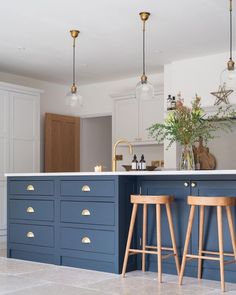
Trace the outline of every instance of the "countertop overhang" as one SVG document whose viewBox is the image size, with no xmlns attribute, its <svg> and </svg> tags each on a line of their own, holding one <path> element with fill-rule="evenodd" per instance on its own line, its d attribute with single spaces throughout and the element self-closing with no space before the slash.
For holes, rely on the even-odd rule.
<svg viewBox="0 0 236 295">
<path fill-rule="evenodd" d="M 103 172 L 64 172 L 36 173 L 6 173 L 5 175 L 6 177 L 10 177 L 39 176 L 110 176 L 120 175 L 135 176 L 159 176 L 164 175 L 162 176 L 169 175 L 223 175 L 236 175 L 236 170 L 163 170 L 159 171 L 129 171 Z"/>
</svg>

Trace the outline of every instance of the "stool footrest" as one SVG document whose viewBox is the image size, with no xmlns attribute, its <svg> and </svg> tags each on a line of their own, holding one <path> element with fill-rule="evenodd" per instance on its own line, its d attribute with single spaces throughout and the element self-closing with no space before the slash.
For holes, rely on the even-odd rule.
<svg viewBox="0 0 236 295">
<path fill-rule="evenodd" d="M 133 255 L 143 253 L 147 254 L 151 254 L 158 255 L 158 251 L 141 250 L 137 249 L 129 249 L 129 255 Z M 176 255 L 175 253 L 171 253 L 171 254 L 162 255 L 161 259 L 162 257 L 162 259 L 166 259 L 173 256 L 177 256 Z"/>
<path fill-rule="evenodd" d="M 129 249 L 129 253 L 134 254 L 144 253 L 149 254 L 153 254 L 157 255 L 159 253 L 156 251 L 143 250 L 135 249 Z"/>
<path fill-rule="evenodd" d="M 205 254 L 219 255 L 221 253 L 213 251 L 202 250 L 201 252 Z M 229 256 L 234 257 L 234 254 L 232 253 L 223 253 L 224 256 Z"/>
<path fill-rule="evenodd" d="M 204 256 L 200 255 L 187 254 L 186 257 L 192 259 L 200 259 L 198 258 L 202 259 L 211 260 L 215 260 L 219 261 L 221 259 L 217 257 Z"/>
<path fill-rule="evenodd" d="M 229 261 L 224 261 L 224 264 L 227 265 L 231 264 L 236 263 L 236 260 L 231 260 Z"/>
<path fill-rule="evenodd" d="M 169 247 L 162 247 L 160 248 L 164 251 L 174 251 L 174 249 Z M 157 249 L 157 246 L 145 246 L 145 248 L 150 249 Z"/>
</svg>

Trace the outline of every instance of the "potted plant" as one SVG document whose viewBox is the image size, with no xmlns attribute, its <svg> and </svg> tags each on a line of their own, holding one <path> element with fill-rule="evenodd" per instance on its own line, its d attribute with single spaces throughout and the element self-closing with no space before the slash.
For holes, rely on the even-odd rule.
<svg viewBox="0 0 236 295">
<path fill-rule="evenodd" d="M 185 106 L 182 100 L 177 100 L 176 105 L 176 109 L 168 112 L 167 116 L 163 123 L 157 123 L 148 128 L 150 136 L 156 139 L 158 143 L 168 140 L 169 142 L 167 149 L 175 142 L 178 142 L 182 147 L 179 168 L 182 170 L 191 170 L 195 169 L 195 164 L 192 146 L 201 139 L 206 143 L 217 136 L 217 130 L 231 131 L 232 126 L 234 123 L 233 118 L 235 117 L 236 113 L 232 108 L 232 106 L 228 105 L 224 107 L 220 106 L 213 115 L 208 115 L 201 106 L 201 98 L 196 95 L 191 104 L 191 107 Z"/>
</svg>

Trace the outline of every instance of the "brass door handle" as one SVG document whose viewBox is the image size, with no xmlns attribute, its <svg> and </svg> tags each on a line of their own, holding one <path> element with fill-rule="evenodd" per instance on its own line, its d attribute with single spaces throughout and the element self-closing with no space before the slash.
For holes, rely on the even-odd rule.
<svg viewBox="0 0 236 295">
<path fill-rule="evenodd" d="M 90 188 L 88 185 L 84 185 L 82 188 L 82 191 L 85 192 L 90 192 L 91 189 Z"/>
<path fill-rule="evenodd" d="M 85 244 L 90 244 L 91 242 L 90 238 L 88 237 L 83 237 L 82 239 L 82 243 Z"/>
<path fill-rule="evenodd" d="M 89 210 L 87 209 L 83 209 L 81 213 L 82 216 L 90 216 L 91 214 Z"/>
<path fill-rule="evenodd" d="M 198 185 L 194 182 L 192 182 L 191 184 L 191 188 L 192 186 L 193 188 L 197 186 Z"/>
<path fill-rule="evenodd" d="M 26 189 L 28 191 L 34 191 L 35 189 L 33 185 L 29 184 Z"/>
<path fill-rule="evenodd" d="M 35 236 L 33 232 L 29 231 L 26 236 L 28 237 L 26 238 L 34 238 Z"/>
<path fill-rule="evenodd" d="M 34 213 L 35 211 L 33 207 L 28 207 L 26 211 L 28 213 Z"/>
</svg>

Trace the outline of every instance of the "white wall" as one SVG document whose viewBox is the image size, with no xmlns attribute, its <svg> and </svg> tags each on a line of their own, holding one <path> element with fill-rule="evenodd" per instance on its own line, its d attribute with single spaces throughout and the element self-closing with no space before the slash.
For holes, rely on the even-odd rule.
<svg viewBox="0 0 236 295">
<path fill-rule="evenodd" d="M 84 106 L 82 110 L 76 109 L 72 109 L 65 104 L 65 95 L 69 92 L 70 86 L 47 82 L 16 75 L 0 72 L 0 81 L 41 89 L 45 92 L 41 96 L 40 106 L 41 122 L 41 171 L 43 168 L 43 149 L 44 145 L 43 122 L 45 112 L 69 115 L 88 116 L 112 115 L 112 106 L 113 102 L 110 95 L 116 93 L 122 93 L 134 91 L 136 85 L 139 79 L 139 76 L 121 80 L 79 86 L 79 90 L 84 100 Z M 164 78 L 162 73 L 158 74 L 148 76 L 151 83 L 156 86 L 156 88 L 163 87 Z M 156 159 L 155 154 L 155 147 L 149 149 L 153 150 L 153 155 L 152 159 Z"/>
<path fill-rule="evenodd" d="M 164 94 L 166 98 L 168 94 L 176 95 L 180 90 L 184 99 L 185 103 L 190 104 L 191 99 L 195 96 L 196 92 L 202 99 L 202 106 L 212 106 L 216 98 L 209 93 L 213 91 L 217 91 L 220 83 L 220 74 L 225 67 L 228 60 L 228 53 L 223 53 L 221 54 L 213 55 L 177 61 L 172 62 L 164 67 Z M 209 143 L 210 151 L 216 156 L 218 164 L 216 169 L 236 168 L 236 161 L 233 156 L 231 162 L 230 159 L 232 155 L 228 153 L 229 147 L 235 146 L 236 143 L 235 132 L 232 134 L 221 134 L 221 137 Z M 179 156 L 175 146 L 167 151 L 164 156 L 166 168 L 171 168 L 178 167 L 178 158 Z M 236 86 L 235 84 L 234 91 L 229 98 L 230 103 L 236 103 Z M 221 152 L 226 150 L 228 151 L 224 153 Z M 236 52 L 234 52 L 234 56 L 236 56 Z M 224 74 L 223 78 L 225 78 Z"/>
<path fill-rule="evenodd" d="M 84 107 L 81 113 L 81 115 L 107 114 L 112 114 L 112 100 L 110 96 L 111 94 L 122 93 L 129 93 L 135 90 L 136 85 L 139 81 L 139 76 L 135 77 L 121 80 L 113 81 L 99 83 L 86 85 L 80 87 L 80 91 L 84 99 Z M 160 87 L 163 89 L 164 78 L 163 73 L 152 75 L 148 76 L 149 80 L 156 88 Z"/>
</svg>

